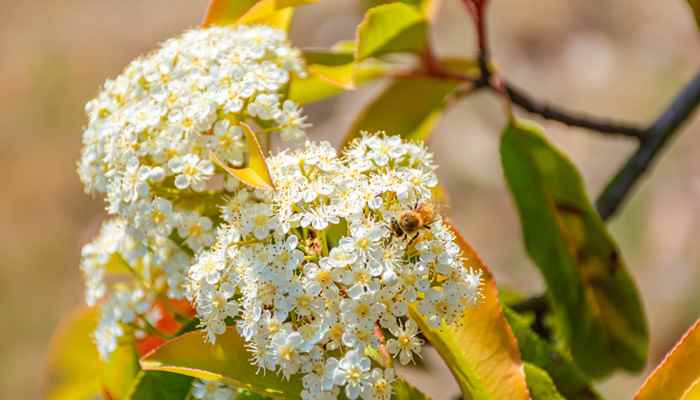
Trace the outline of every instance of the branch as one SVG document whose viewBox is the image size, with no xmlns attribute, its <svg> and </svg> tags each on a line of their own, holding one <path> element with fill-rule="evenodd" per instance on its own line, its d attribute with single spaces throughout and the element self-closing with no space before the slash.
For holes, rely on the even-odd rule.
<svg viewBox="0 0 700 400">
<path fill-rule="evenodd" d="M 571 112 L 559 109 L 553 106 L 536 101 L 516 87 L 509 83 L 504 82 L 504 86 L 507 94 L 512 102 L 528 112 L 539 115 L 544 118 L 550 120 L 554 120 L 570 126 L 585 128 L 605 134 L 616 134 L 633 137 L 642 140 L 645 135 L 645 130 L 642 128 L 608 119 L 598 118 L 588 115 L 577 115 Z"/>
<path fill-rule="evenodd" d="M 633 137 L 641 140 L 645 133 L 644 129 L 628 124 L 586 115 L 578 115 L 537 101 L 493 72 L 490 66 L 490 54 L 485 23 L 485 13 L 488 0 L 462 0 L 463 4 L 471 16 L 475 26 L 478 49 L 478 60 L 481 77 L 474 83 L 477 88 L 486 87 L 499 93 L 521 108 L 528 112 L 539 115 L 546 119 L 558 121 L 567 125 L 585 128 L 605 134 L 613 134 Z"/>
<path fill-rule="evenodd" d="M 540 295 L 534 296 L 523 300 L 510 306 L 513 311 L 520 313 L 532 312 L 534 315 L 534 320 L 531 326 L 532 330 L 545 339 L 551 339 L 552 333 L 548 326 L 546 324 L 545 319 L 549 312 L 551 311 L 548 299 L 545 293 Z"/>
<path fill-rule="evenodd" d="M 616 212 L 628 193 L 632 189 L 639 179 L 648 169 L 658 154 L 678 130 L 680 126 L 690 115 L 700 103 L 700 71 L 677 96 L 668 107 L 648 129 L 637 150 L 628 160 L 607 186 L 596 202 L 597 209 L 603 219 L 607 220 Z"/>
</svg>

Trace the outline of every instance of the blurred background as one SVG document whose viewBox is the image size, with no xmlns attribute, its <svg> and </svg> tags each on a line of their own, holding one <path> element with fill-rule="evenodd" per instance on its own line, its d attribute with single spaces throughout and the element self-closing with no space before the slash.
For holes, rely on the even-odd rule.
<svg viewBox="0 0 700 400">
<path fill-rule="evenodd" d="M 82 283 L 78 268 L 80 247 L 94 235 L 104 214 L 102 201 L 84 195 L 75 170 L 84 119 L 83 107 L 106 78 L 114 76 L 134 57 L 156 47 L 159 42 L 199 23 L 207 1 L 68 0 L 35 2 L 0 0 L 0 170 L 6 186 L 0 192 L 0 306 L 3 318 L 0 341 L 0 390 L 1 398 L 38 399 L 42 366 L 51 333 L 61 317 L 82 303 Z M 651 121 L 700 66 L 700 36 L 684 0 L 537 0 L 493 0 L 488 16 L 494 58 L 506 77 L 538 98 L 576 110 L 643 123 Z M 645 376 L 700 313 L 700 172 L 700 114 L 693 116 L 610 226 L 641 291 L 651 325 L 652 345 L 648 369 L 638 377 L 618 373 L 598 387 L 611 399 L 630 398 Z M 486 91 L 463 100 L 448 112 L 431 139 L 443 179 L 453 200 L 449 213 L 493 270 L 500 285 L 531 295 L 543 291 L 542 279 L 525 255 L 516 214 L 503 181 L 498 156 L 499 133 L 504 123 L 499 101 Z M 635 146 L 630 140 L 609 138 L 543 121 L 550 139 L 568 153 L 582 171 L 591 196 L 595 196 Z M 298 46 L 327 46 L 339 40 L 352 38 L 366 2 L 345 0 L 328 0 L 299 9 L 290 38 Z M 314 139 L 327 138 L 337 144 L 357 112 L 383 87 L 380 83 L 307 107 Z M 475 48 L 470 21 L 456 0 L 444 0 L 433 38 L 439 54 L 469 56 Z M 440 373 L 420 380 L 419 386 L 441 400 L 457 394 L 457 387 L 438 384 Z"/>
</svg>

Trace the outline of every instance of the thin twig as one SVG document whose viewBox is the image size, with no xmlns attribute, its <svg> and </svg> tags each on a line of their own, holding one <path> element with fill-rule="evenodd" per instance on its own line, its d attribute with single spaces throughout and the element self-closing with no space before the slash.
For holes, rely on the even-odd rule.
<svg viewBox="0 0 700 400">
<path fill-rule="evenodd" d="M 478 62 L 481 76 L 475 81 L 475 88 L 487 87 L 506 97 L 511 103 L 516 105 L 528 112 L 539 115 L 546 119 L 558 121 L 570 126 L 580 127 L 606 134 L 613 134 L 633 137 L 640 140 L 645 133 L 644 129 L 630 124 L 574 113 L 537 101 L 494 72 L 491 68 L 490 53 L 486 25 L 486 14 L 487 0 L 462 0 L 463 4 L 471 16 L 475 26 L 478 49 Z"/>
<path fill-rule="evenodd" d="M 544 103 L 538 102 L 510 83 L 505 82 L 504 85 L 508 96 L 512 102 L 524 110 L 531 113 L 539 115 L 546 119 L 558 121 L 570 126 L 580 127 L 585 128 L 606 134 L 616 134 L 633 137 L 642 140 L 645 135 L 645 129 L 630 124 L 582 114 L 578 114 L 555 107 Z"/>
<path fill-rule="evenodd" d="M 649 168 L 658 154 L 679 129 L 680 125 L 687 120 L 700 102 L 700 72 L 699 72 L 676 97 L 667 108 L 648 129 L 647 134 L 643 139 L 637 150 L 628 160 L 606 187 L 596 202 L 597 209 L 603 219 L 607 220 L 614 214 L 629 192 L 635 185 L 639 179 Z"/>
</svg>

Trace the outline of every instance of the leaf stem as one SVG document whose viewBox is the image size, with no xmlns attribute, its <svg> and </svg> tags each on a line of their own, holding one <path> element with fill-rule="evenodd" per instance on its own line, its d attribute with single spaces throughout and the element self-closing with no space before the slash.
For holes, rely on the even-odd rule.
<svg viewBox="0 0 700 400">
<path fill-rule="evenodd" d="M 579 114 L 566 110 L 561 109 L 555 106 L 537 101 L 524 92 L 510 83 L 504 81 L 505 92 L 512 102 L 527 112 L 538 115 L 546 119 L 560 122 L 570 126 L 584 128 L 605 134 L 626 136 L 636 138 L 641 141 L 645 135 L 645 129 L 628 123 L 616 121 L 606 118 L 600 118 L 585 114 Z"/>
</svg>

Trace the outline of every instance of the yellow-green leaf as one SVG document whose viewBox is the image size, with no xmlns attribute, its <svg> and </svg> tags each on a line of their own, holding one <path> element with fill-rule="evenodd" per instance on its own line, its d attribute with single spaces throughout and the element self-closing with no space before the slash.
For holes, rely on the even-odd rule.
<svg viewBox="0 0 700 400">
<path fill-rule="evenodd" d="M 400 136 L 407 140 L 423 141 L 427 139 L 443 111 L 445 103 L 445 97 L 457 87 L 458 82 L 431 78 L 419 77 L 411 79 L 403 79 L 394 81 L 360 113 L 345 136 L 344 146 L 348 145 L 355 138 L 359 137 L 362 131 L 374 132 L 379 131 L 385 131 L 389 134 Z"/>
<path fill-rule="evenodd" d="M 691 8 L 692 11 L 697 25 L 700 29 L 700 0 L 688 0 L 688 3 Z"/>
<path fill-rule="evenodd" d="M 393 3 L 374 7 L 368 10 L 362 22 L 358 25 L 356 36 L 357 46 L 355 56 L 357 62 L 369 57 L 374 57 L 388 53 L 409 52 L 417 53 L 423 50 L 426 44 L 427 36 L 427 23 L 425 15 L 416 7 L 401 3 Z"/>
<path fill-rule="evenodd" d="M 397 400 L 431 400 L 426 395 L 416 388 L 404 380 L 399 378 L 394 382 L 392 394 L 392 399 Z"/>
<path fill-rule="evenodd" d="M 243 168 L 235 168 L 228 166 L 225 160 L 220 160 L 213 151 L 210 153 L 210 157 L 214 163 L 230 174 L 235 177 L 248 186 L 258 189 L 274 189 L 274 185 L 267 166 L 261 147 L 253 130 L 246 124 L 241 122 L 240 124 L 247 142 L 248 158 L 247 166 Z"/>
<path fill-rule="evenodd" d="M 571 361 L 570 357 L 548 342 L 542 339 L 530 329 L 524 318 L 508 308 L 504 307 L 506 317 L 517 339 L 522 358 L 526 362 L 545 370 L 556 386 L 557 390 L 568 400 L 600 400 L 600 396 L 592 388 L 588 377 Z"/>
<path fill-rule="evenodd" d="M 210 0 L 204 19 L 201 26 L 220 25 L 249 24 L 262 23 L 282 29 L 287 30 L 292 12 L 291 8 L 304 4 L 312 3 L 318 0 Z"/>
<path fill-rule="evenodd" d="M 384 4 L 397 3 L 401 3 L 411 5 L 417 7 L 426 17 L 429 21 L 433 21 L 436 15 L 441 1 L 439 0 L 367 0 L 369 7 L 373 7 L 378 6 Z"/>
<path fill-rule="evenodd" d="M 101 392 L 99 373 L 101 366 L 96 348 L 91 339 L 91 335 L 97 324 L 97 310 L 93 308 L 82 308 L 73 313 L 59 325 L 52 338 L 46 368 L 46 378 L 43 397 L 48 400 L 91 400 L 99 396 Z"/>
<path fill-rule="evenodd" d="M 142 368 L 147 371 L 159 371 L 176 373 L 206 380 L 223 381 L 269 397 L 289 399 L 299 399 L 302 388 L 301 380 L 298 375 L 292 377 L 288 382 L 275 373 L 257 374 L 257 367 L 250 362 L 252 356 L 246 348 L 244 341 L 232 326 L 224 334 L 219 336 L 215 345 L 206 343 L 206 334 L 202 331 L 191 332 L 178 337 L 167 342 L 142 358 L 141 363 Z"/>
<path fill-rule="evenodd" d="M 424 316 L 413 305 L 409 309 L 411 316 L 419 325 L 423 333 L 433 347 L 437 350 L 452 372 L 461 388 L 465 399 L 516 400 L 530 398 L 521 359 L 516 340 L 504 316 L 498 297 L 498 292 L 491 272 L 456 229 L 452 228 L 465 258 L 465 267 L 470 267 L 481 271 L 483 280 L 483 301 L 477 306 L 467 310 L 455 326 L 443 325 L 437 329 L 431 327 Z"/>
<path fill-rule="evenodd" d="M 635 400 L 652 400 L 661 399 L 674 400 L 678 399 L 689 400 L 696 400 L 700 398 L 700 365 L 700 318 L 684 335 L 659 365 L 646 380 L 635 396 Z"/>
<path fill-rule="evenodd" d="M 356 63 L 353 53 L 355 48 L 354 42 L 342 42 L 327 50 L 310 49 L 303 52 L 307 67 L 307 75 L 303 78 L 293 74 L 289 86 L 289 99 L 301 104 L 306 104 L 339 94 L 347 90 L 353 90 L 358 86 L 385 75 L 389 70 L 389 66 L 377 60 L 366 60 L 362 62 Z"/>
<path fill-rule="evenodd" d="M 127 398 L 127 396 L 139 371 L 138 356 L 133 343 L 123 343 L 117 347 L 115 351 L 111 353 L 107 362 L 102 365 L 101 381 L 104 389 L 108 392 L 110 397 L 115 400 L 123 399 Z"/>
<path fill-rule="evenodd" d="M 44 391 L 44 398 L 50 400 L 69 400 L 94 399 L 106 391 L 113 400 L 123 399 L 137 373 L 138 366 L 136 354 L 133 346 L 129 344 L 120 345 L 111 355 L 107 363 L 101 362 L 91 336 L 97 325 L 99 314 L 98 309 L 93 307 L 83 307 L 72 313 L 57 329 L 52 339 L 46 369 L 47 376 Z"/>
<path fill-rule="evenodd" d="M 304 57 L 307 64 L 307 76 L 302 78 L 293 74 L 289 87 L 289 98 L 300 104 L 305 104 L 333 96 L 348 90 L 353 90 L 358 86 L 385 75 L 389 71 L 389 67 L 385 64 L 376 60 L 368 60 L 355 64 L 353 52 L 354 44 L 352 49 L 344 46 L 335 46 L 329 50 L 308 50 L 304 52 Z"/>
<path fill-rule="evenodd" d="M 648 328 L 636 287 L 625 267 L 617 247 L 600 217 L 592 206 L 585 191 L 581 177 L 572 162 L 546 141 L 536 125 L 512 120 L 504 131 L 501 144 L 501 154 L 505 177 L 518 209 L 527 251 L 544 276 L 557 322 L 574 360 L 591 377 L 602 377 L 616 368 L 637 371 L 644 367 L 648 349 Z"/>
<path fill-rule="evenodd" d="M 159 400 L 163 399 L 172 400 L 185 400 L 190 391 L 193 378 L 183 375 L 173 373 L 156 371 L 141 371 L 135 379 L 129 393 L 126 398 L 128 400 Z"/>
<path fill-rule="evenodd" d="M 532 364 L 526 362 L 524 365 L 525 372 L 528 386 L 533 400 L 566 400 L 558 391 L 552 380 L 546 371 Z"/>
</svg>

